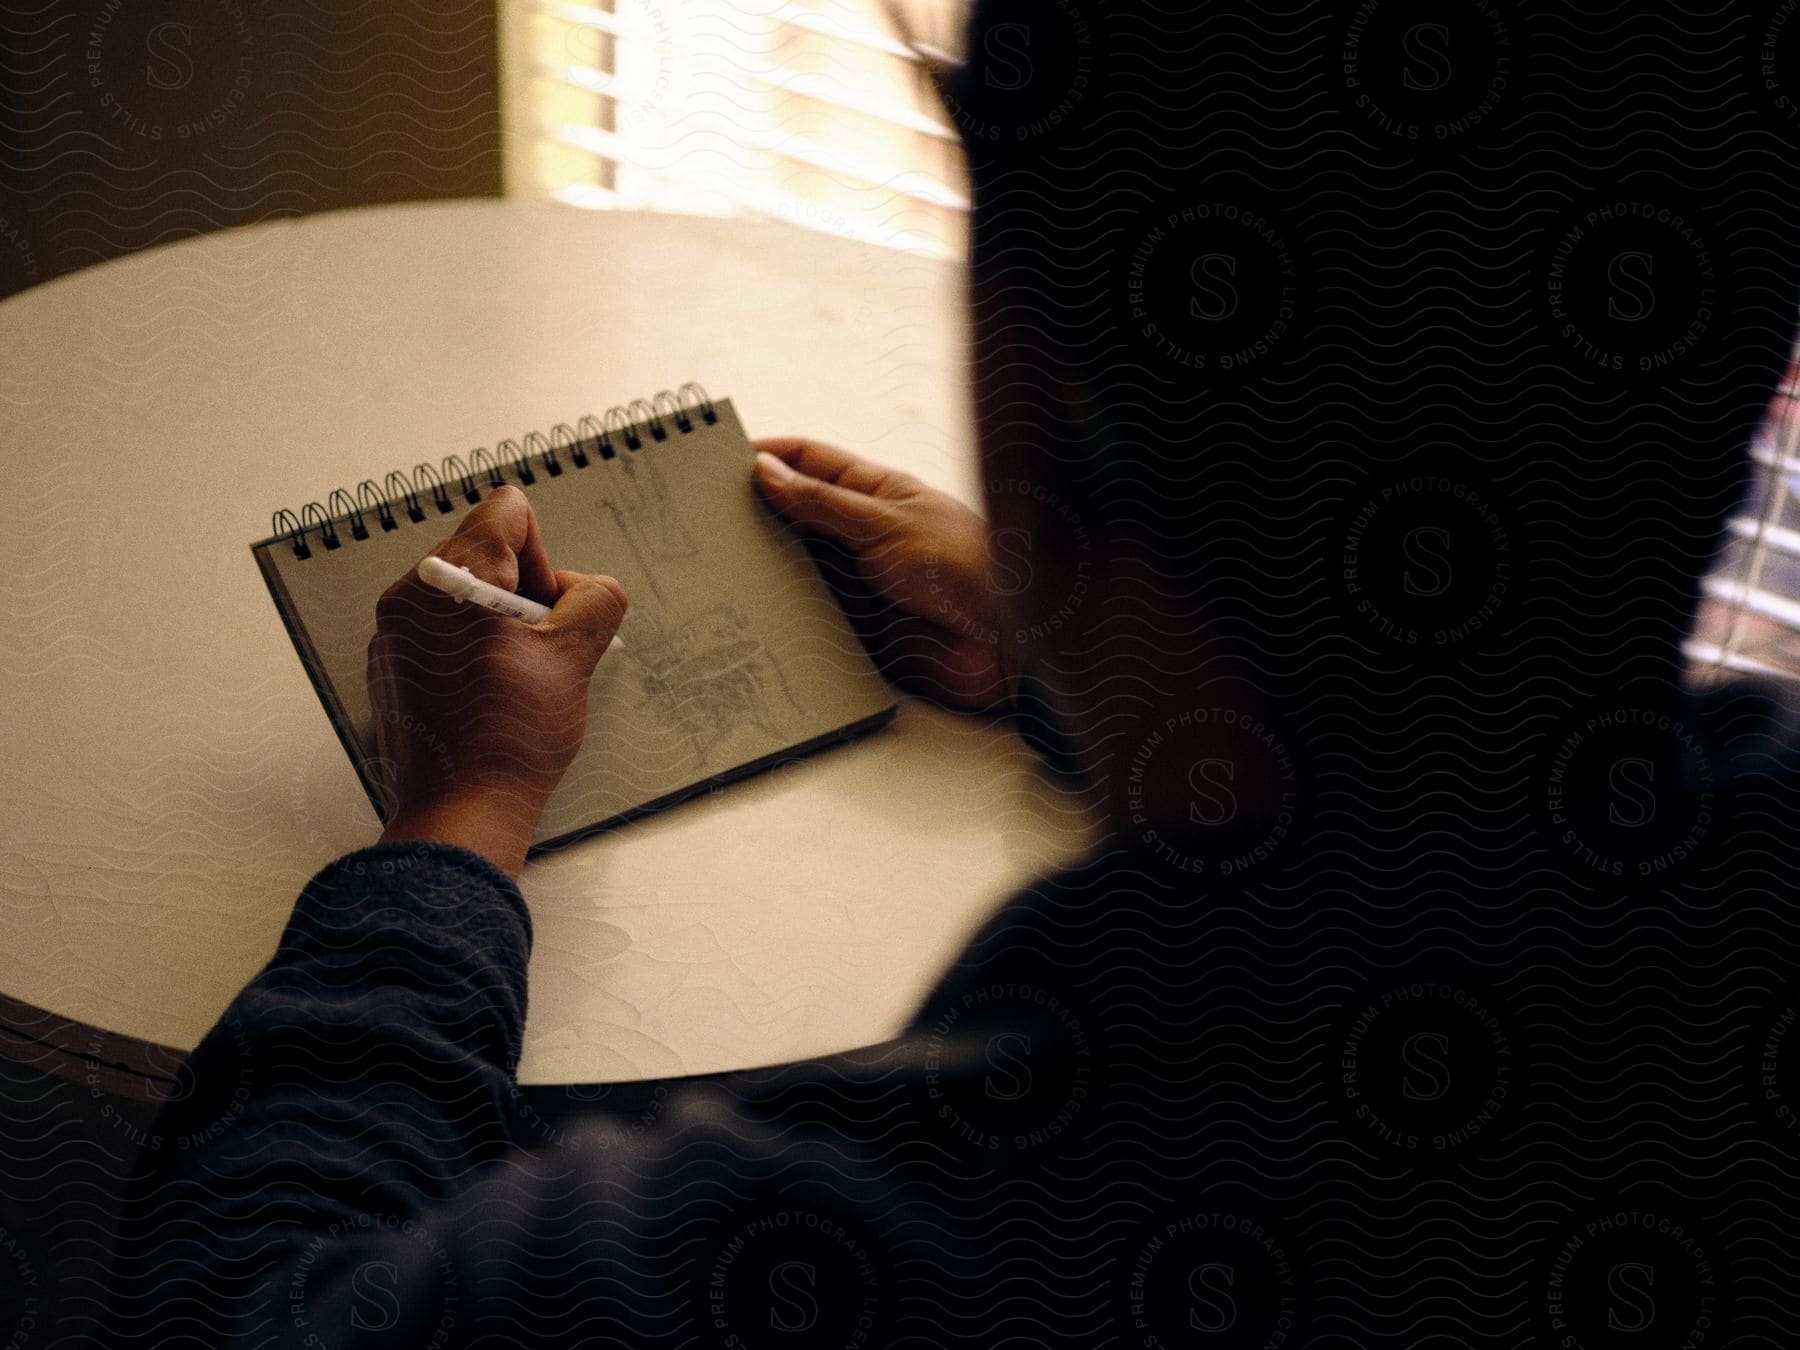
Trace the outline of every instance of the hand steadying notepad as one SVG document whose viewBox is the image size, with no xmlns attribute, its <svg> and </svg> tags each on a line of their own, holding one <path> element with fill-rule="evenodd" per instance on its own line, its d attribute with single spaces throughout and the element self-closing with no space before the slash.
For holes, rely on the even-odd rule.
<svg viewBox="0 0 1800 1350">
<path fill-rule="evenodd" d="M 387 475 L 385 492 L 371 480 L 300 512 L 277 512 L 277 533 L 251 548 L 300 657 L 372 801 L 381 809 L 381 773 L 366 686 L 366 660 L 379 594 L 457 527 L 470 504 L 505 482 L 521 487 L 531 501 L 553 567 L 617 577 L 631 601 L 618 648 L 603 658 L 590 686 L 588 737 L 540 820 L 532 847 L 548 847 L 884 723 L 896 705 L 795 534 L 762 503 L 749 479 L 752 450 L 728 399 L 714 402 L 692 384 L 648 402 L 513 443 Z"/>
</svg>

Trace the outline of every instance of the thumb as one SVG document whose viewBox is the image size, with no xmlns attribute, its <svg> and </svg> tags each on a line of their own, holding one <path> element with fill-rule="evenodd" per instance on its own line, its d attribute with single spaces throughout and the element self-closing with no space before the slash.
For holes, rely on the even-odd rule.
<svg viewBox="0 0 1800 1350">
<path fill-rule="evenodd" d="M 801 473 L 765 450 L 756 454 L 754 475 L 759 488 L 777 512 L 796 525 L 858 550 L 872 544 L 886 533 L 888 504 L 879 498 Z"/>
<path fill-rule="evenodd" d="M 569 571 L 556 571 L 554 575 L 559 587 L 559 594 L 549 616 L 537 626 L 541 629 L 579 646 L 591 671 L 617 632 L 628 607 L 627 597 L 618 582 L 610 576 L 592 575 Z"/>
</svg>

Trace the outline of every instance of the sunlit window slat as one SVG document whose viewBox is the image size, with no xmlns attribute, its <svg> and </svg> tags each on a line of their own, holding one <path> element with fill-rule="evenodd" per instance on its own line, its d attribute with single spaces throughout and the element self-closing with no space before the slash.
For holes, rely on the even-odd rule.
<svg viewBox="0 0 1800 1350">
<path fill-rule="evenodd" d="M 967 0 L 612 0 L 591 5 L 545 0 L 501 0 L 503 111 L 508 134 L 507 192 L 598 209 L 666 210 L 763 215 L 908 251 L 956 259 L 963 255 L 968 195 L 959 137 L 936 100 L 925 63 L 954 61 L 954 53 L 917 45 L 914 33 L 958 34 L 967 16 Z M 911 7 L 922 11 L 917 26 L 904 14 L 897 30 L 894 15 Z"/>
</svg>

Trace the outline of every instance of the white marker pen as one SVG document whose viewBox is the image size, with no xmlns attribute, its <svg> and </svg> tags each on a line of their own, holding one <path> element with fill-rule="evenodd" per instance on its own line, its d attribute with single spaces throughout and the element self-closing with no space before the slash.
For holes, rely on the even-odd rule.
<svg viewBox="0 0 1800 1350">
<path fill-rule="evenodd" d="M 449 563 L 441 557 L 433 555 L 422 559 L 418 566 L 419 578 L 430 586 L 451 596 L 460 603 L 469 602 L 531 624 L 539 623 L 551 613 L 551 608 L 528 598 L 502 589 L 476 577 L 466 569 Z M 608 649 L 622 646 L 618 637 L 613 637 Z"/>
</svg>

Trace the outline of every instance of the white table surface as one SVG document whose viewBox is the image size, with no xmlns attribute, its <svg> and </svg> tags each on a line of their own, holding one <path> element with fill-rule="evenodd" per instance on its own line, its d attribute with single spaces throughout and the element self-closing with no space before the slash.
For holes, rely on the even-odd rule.
<svg viewBox="0 0 1800 1350">
<path fill-rule="evenodd" d="M 246 545 L 269 532 L 271 512 L 403 468 L 694 380 L 733 398 L 751 434 L 809 433 L 903 466 L 973 502 L 961 273 L 953 267 L 776 224 L 473 202 L 379 208 L 285 221 L 184 241 L 70 275 L 0 303 L 0 399 L 6 486 L 0 496 L 0 794 L 0 992 L 88 1025 L 187 1050 L 270 954 L 300 885 L 329 859 L 373 841 L 379 827 L 275 614 Z M 894 1034 L 948 958 L 1011 886 L 1081 851 L 1085 825 L 1011 736 L 907 701 L 891 730 L 533 861 L 520 882 L 536 924 L 523 1081 L 609 1081 L 750 1066 L 851 1047 Z"/>
</svg>

